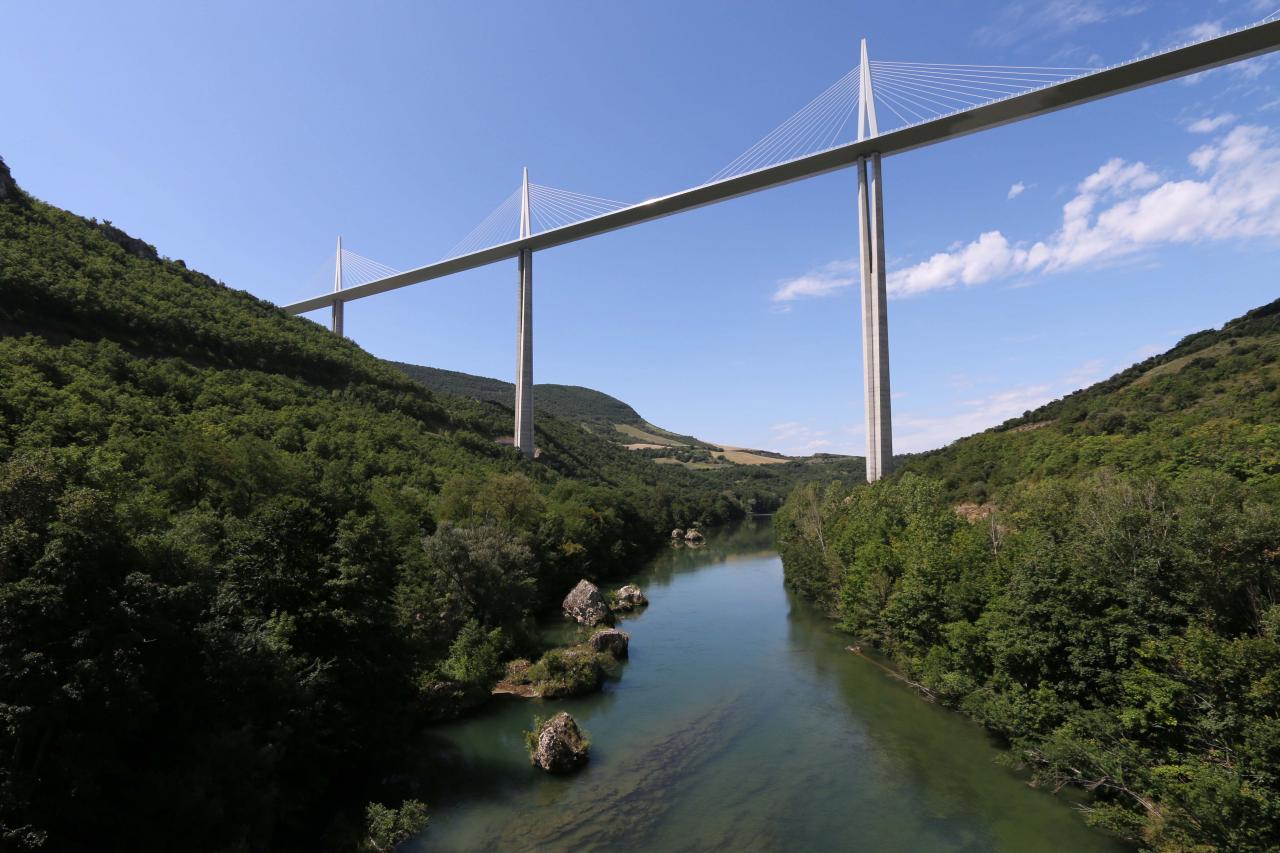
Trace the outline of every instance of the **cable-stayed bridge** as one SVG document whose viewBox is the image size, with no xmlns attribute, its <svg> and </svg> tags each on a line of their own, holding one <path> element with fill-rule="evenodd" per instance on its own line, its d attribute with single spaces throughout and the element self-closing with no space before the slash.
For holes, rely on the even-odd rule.
<svg viewBox="0 0 1280 853">
<path fill-rule="evenodd" d="M 342 335 L 344 305 L 352 301 L 508 259 L 517 258 L 518 278 L 515 446 L 527 455 L 533 455 L 532 346 L 532 265 L 534 252 L 848 167 L 857 168 L 868 480 L 873 482 L 888 473 L 892 454 L 885 250 L 883 222 L 882 158 L 1268 53 L 1280 49 L 1280 9 L 1252 25 L 1103 68 L 1006 66 L 870 60 L 864 39 L 859 64 L 701 185 L 632 204 L 529 182 L 527 169 L 519 186 L 440 260 L 413 269 L 400 271 L 344 249 L 339 238 L 332 291 L 286 306 L 295 315 L 330 306 L 333 331 Z"/>
</svg>

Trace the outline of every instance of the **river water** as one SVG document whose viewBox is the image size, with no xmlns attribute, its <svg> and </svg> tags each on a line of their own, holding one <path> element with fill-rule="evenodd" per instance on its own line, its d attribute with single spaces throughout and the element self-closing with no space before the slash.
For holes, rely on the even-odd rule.
<svg viewBox="0 0 1280 853">
<path fill-rule="evenodd" d="M 416 851 L 538 850 L 749 851 L 1121 851 L 1126 847 L 1088 827 L 1070 802 L 1028 788 L 1022 776 L 995 763 L 999 751 L 982 730 L 962 717 L 926 702 L 869 661 L 845 651 L 848 641 L 808 604 L 787 593 L 767 518 L 712 537 L 705 548 L 666 551 L 634 577 L 652 602 L 648 609 L 619 623 L 631 636 L 631 659 L 600 695 L 546 702 L 503 697 L 470 719 L 433 729 L 421 749 L 439 787 L 423 791 L 433 817 L 427 830 L 408 847 Z M 591 737 L 589 766 L 571 777 L 551 777 L 530 767 L 522 736 L 536 714 L 544 717 L 567 709 Z"/>
</svg>

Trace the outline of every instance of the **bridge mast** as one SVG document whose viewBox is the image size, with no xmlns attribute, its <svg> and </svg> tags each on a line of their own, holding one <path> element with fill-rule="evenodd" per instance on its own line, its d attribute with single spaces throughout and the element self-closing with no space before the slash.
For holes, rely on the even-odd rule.
<svg viewBox="0 0 1280 853">
<path fill-rule="evenodd" d="M 888 338 L 886 263 L 884 239 L 881 154 L 876 152 L 858 157 L 859 217 L 863 351 L 867 441 L 866 474 L 868 482 L 877 481 L 889 473 L 892 465 L 892 432 Z M 866 39 L 861 42 L 861 60 L 858 141 L 879 135 Z"/>
<path fill-rule="evenodd" d="M 515 412 L 514 445 L 527 457 L 533 458 L 534 452 L 534 429 L 532 363 L 533 358 L 532 337 L 532 249 L 520 249 L 518 256 L 518 280 L 517 355 L 515 389 Z M 520 225 L 520 238 L 530 237 L 529 187 L 528 171 L 524 168 L 521 192 Z"/>
<path fill-rule="evenodd" d="M 343 301 L 335 299 L 332 305 L 332 316 L 331 325 L 333 333 L 339 336 L 343 336 L 343 315 L 344 305 Z M 342 269 L 343 265 L 342 250 L 342 240 L 340 235 L 337 240 L 334 287 L 334 293 L 342 290 Z"/>
</svg>

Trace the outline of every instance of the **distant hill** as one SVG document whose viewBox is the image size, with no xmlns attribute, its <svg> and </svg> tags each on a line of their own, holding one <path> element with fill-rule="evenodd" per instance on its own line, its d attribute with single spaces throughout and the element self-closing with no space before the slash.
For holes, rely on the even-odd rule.
<svg viewBox="0 0 1280 853">
<path fill-rule="evenodd" d="M 680 434 L 659 427 L 647 421 L 628 404 L 605 393 L 587 387 L 547 383 L 534 385 L 535 414 L 547 414 L 573 421 L 602 437 L 622 445 L 651 445 L 655 448 L 688 448 L 702 451 L 703 458 L 723 449 L 694 437 Z M 393 361 L 388 363 L 435 391 L 478 400 L 496 402 L 509 407 L 514 406 L 514 384 L 500 380 L 448 370 Z"/>
<path fill-rule="evenodd" d="M 1221 470 L 1243 481 L 1266 484 L 1280 493 L 1280 304 L 1279 299 L 1216 328 L 1189 335 L 1165 353 L 1151 357 L 1103 381 L 941 449 L 901 459 L 899 468 L 942 478 L 955 498 L 980 500 L 1015 482 L 1046 477 L 1083 477 L 1103 467 L 1114 471 L 1174 475 L 1195 467 Z"/>
</svg>

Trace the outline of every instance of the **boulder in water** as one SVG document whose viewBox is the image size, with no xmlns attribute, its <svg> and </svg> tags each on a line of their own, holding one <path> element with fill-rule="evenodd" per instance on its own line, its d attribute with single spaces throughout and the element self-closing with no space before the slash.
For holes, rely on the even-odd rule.
<svg viewBox="0 0 1280 853">
<path fill-rule="evenodd" d="M 592 626 L 608 621 L 610 612 L 606 601 L 598 587 L 583 578 L 565 598 L 562 607 L 565 615 L 584 625 Z"/>
<path fill-rule="evenodd" d="M 639 587 L 633 584 L 627 584 L 616 591 L 616 602 L 613 607 L 614 610 L 623 611 L 629 611 L 639 607 L 648 606 L 648 601 Z"/>
<path fill-rule="evenodd" d="M 702 544 L 705 540 L 703 534 L 696 529 L 690 528 L 685 534 L 685 541 L 690 544 Z"/>
<path fill-rule="evenodd" d="M 671 535 L 672 540 L 680 540 L 684 538 L 685 532 L 682 528 L 677 528 L 672 529 Z"/>
<path fill-rule="evenodd" d="M 570 772 L 585 764 L 588 758 L 589 743 L 571 715 L 562 711 L 543 723 L 537 731 L 530 733 L 530 754 L 532 765 L 550 773 L 560 774 Z"/>
<path fill-rule="evenodd" d="M 619 660 L 628 658 L 629 640 L 629 634 L 613 628 L 609 628 L 598 631 L 592 635 L 589 641 L 590 648 L 596 652 L 607 653 Z"/>
</svg>

